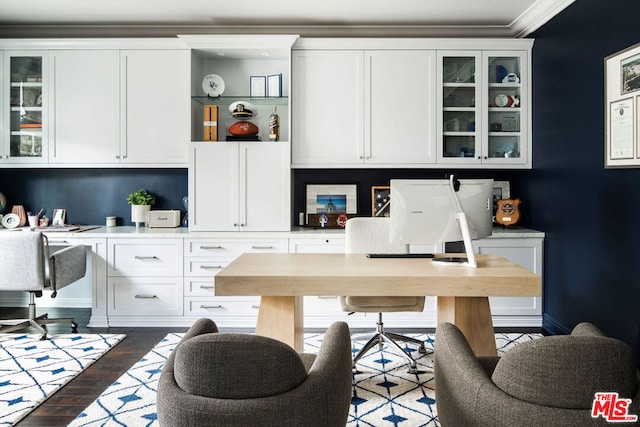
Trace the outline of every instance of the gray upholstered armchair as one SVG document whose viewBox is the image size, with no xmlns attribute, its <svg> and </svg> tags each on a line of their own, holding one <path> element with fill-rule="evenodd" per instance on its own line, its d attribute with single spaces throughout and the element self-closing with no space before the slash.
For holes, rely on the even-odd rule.
<svg viewBox="0 0 640 427">
<path fill-rule="evenodd" d="M 344 426 L 347 420 L 351 396 L 352 379 L 351 366 L 351 346 L 348 325 L 342 322 L 335 323 L 328 328 L 317 355 L 299 354 L 285 343 L 266 337 L 247 334 L 219 333 L 214 322 L 208 319 L 199 319 L 187 332 L 167 361 L 159 381 L 157 406 L 159 425 L 164 426 L 202 426 L 206 425 L 256 427 L 311 426 L 323 427 Z"/>
<path fill-rule="evenodd" d="M 640 380 L 631 348 L 621 341 L 607 337 L 592 324 L 582 323 L 576 326 L 571 335 L 544 337 L 520 344 L 509 350 L 500 358 L 476 358 L 460 330 L 452 324 L 443 323 L 437 326 L 435 342 L 435 360 L 436 402 L 439 421 L 445 427 L 487 426 L 496 427 L 580 426 L 611 425 L 602 417 L 592 418 L 591 411 L 596 392 L 618 392 L 620 398 L 633 399 L 628 409 L 629 414 L 640 415 Z"/>
<path fill-rule="evenodd" d="M 0 290 L 13 291 L 29 291 L 30 300 L 28 310 L 28 317 L 23 319 L 6 319 L 0 320 L 0 333 L 9 332 L 32 327 L 42 332 L 42 339 L 46 339 L 47 335 L 46 325 L 54 323 L 70 323 L 73 332 L 77 332 L 77 325 L 73 318 L 48 318 L 47 314 L 36 316 L 35 297 L 41 297 L 44 290 L 52 291 L 52 298 L 56 296 L 58 290 L 84 277 L 86 273 L 86 250 L 84 246 L 80 245 L 69 246 L 51 254 L 46 236 L 40 232 L 24 231 L 5 231 L 0 233 Z"/>
</svg>

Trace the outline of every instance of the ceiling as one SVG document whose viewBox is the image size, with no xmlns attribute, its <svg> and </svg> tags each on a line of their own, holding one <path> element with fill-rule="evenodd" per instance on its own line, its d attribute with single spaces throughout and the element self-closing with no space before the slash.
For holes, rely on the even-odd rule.
<svg viewBox="0 0 640 427">
<path fill-rule="evenodd" d="M 297 0 L 244 0 L 240 2 L 225 0 L 21 0 L 8 1 L 0 1 L 0 38 L 88 36 L 166 36 L 180 34 L 244 33 L 255 34 L 289 33 L 310 37 L 332 36 L 339 37 L 351 36 L 464 37 L 524 37 L 547 22 L 575 0 Z"/>
</svg>

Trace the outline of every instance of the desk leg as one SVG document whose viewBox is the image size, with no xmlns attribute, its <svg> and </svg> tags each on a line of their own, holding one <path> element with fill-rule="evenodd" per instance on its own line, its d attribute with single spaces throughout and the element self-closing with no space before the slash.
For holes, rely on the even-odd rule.
<svg viewBox="0 0 640 427">
<path fill-rule="evenodd" d="M 488 297 L 438 297 L 438 305 L 437 310 L 438 323 L 447 322 L 455 324 L 462 332 L 468 341 L 476 356 L 497 356 L 496 344 L 491 315 Z"/>
<path fill-rule="evenodd" d="M 304 328 L 303 323 L 303 297 L 285 296 L 262 296 L 260 304 L 256 329 L 256 334 L 270 337 L 285 342 L 299 352 L 303 352 L 303 332 Z"/>
</svg>

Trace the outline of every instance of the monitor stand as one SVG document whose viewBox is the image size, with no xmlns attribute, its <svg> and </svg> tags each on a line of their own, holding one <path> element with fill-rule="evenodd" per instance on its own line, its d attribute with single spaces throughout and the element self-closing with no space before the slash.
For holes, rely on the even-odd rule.
<svg viewBox="0 0 640 427">
<path fill-rule="evenodd" d="M 463 212 L 458 212 L 456 216 L 463 238 L 466 253 L 466 257 L 448 256 L 435 256 L 432 261 L 436 263 L 445 265 L 462 266 L 477 268 L 477 261 L 472 246 L 468 224 L 465 213 Z"/>
</svg>

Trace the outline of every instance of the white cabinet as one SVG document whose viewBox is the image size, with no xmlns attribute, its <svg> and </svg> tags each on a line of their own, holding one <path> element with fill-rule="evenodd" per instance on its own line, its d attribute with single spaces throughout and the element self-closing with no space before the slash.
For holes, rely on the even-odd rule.
<svg viewBox="0 0 640 427">
<path fill-rule="evenodd" d="M 435 52 L 428 50 L 298 50 L 293 53 L 293 82 L 294 88 L 292 107 L 294 119 L 292 161 L 294 167 L 309 167 L 375 165 L 379 167 L 399 165 L 423 165 L 435 162 Z"/>
<path fill-rule="evenodd" d="M 50 50 L 50 94 L 51 98 L 49 135 L 50 145 L 49 162 L 69 165 L 112 164 L 117 162 L 114 145 L 119 139 L 119 113 L 120 103 L 119 54 L 117 50 Z"/>
<path fill-rule="evenodd" d="M 46 163 L 48 154 L 47 131 L 48 122 L 47 107 L 47 91 L 48 85 L 47 67 L 48 55 L 46 51 L 25 50 L 27 51 L 9 50 L 4 52 L 4 61 L 1 81 L 3 94 L 0 121 L 2 125 L 0 140 L 0 164 L 37 164 Z"/>
<path fill-rule="evenodd" d="M 492 237 L 473 241 L 473 245 L 475 253 L 499 255 L 541 276 L 543 272 L 543 239 L 539 237 L 499 237 L 501 238 Z M 542 297 L 490 297 L 490 305 L 495 327 L 508 326 L 541 327 L 542 318 Z"/>
<path fill-rule="evenodd" d="M 189 229 L 197 231 L 284 231 L 290 229 L 290 193 L 289 144 L 280 142 L 276 143 L 217 143 L 193 142 L 190 148 L 189 171 L 188 181 L 189 189 Z"/>
<path fill-rule="evenodd" d="M 529 53 L 525 50 L 457 51 L 438 51 L 437 75 L 439 84 L 437 96 L 439 104 L 437 112 L 438 144 L 438 164 L 457 165 L 463 167 L 531 167 L 530 154 L 531 150 L 530 119 L 529 106 L 530 80 Z"/>
<path fill-rule="evenodd" d="M 188 145 L 190 134 L 190 57 L 189 50 L 124 50 L 120 52 L 121 82 L 120 88 L 121 106 L 120 120 L 121 132 L 117 154 L 123 164 L 153 164 L 185 166 L 188 160 Z"/>
</svg>

